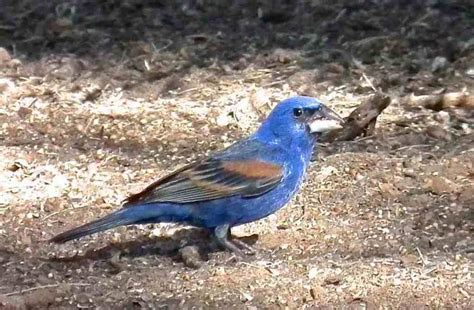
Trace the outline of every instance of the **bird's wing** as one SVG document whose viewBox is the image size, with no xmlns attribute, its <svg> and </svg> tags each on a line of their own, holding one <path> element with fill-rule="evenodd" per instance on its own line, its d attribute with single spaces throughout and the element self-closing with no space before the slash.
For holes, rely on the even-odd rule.
<svg viewBox="0 0 474 310">
<path fill-rule="evenodd" d="M 244 197 L 248 197 L 257 196 L 269 191 L 279 184 L 284 174 L 284 170 L 282 166 L 274 163 L 270 163 L 262 160 L 248 159 L 235 160 L 214 158 L 210 158 L 203 161 L 188 165 L 153 183 L 141 192 L 131 196 L 125 201 L 125 207 L 134 205 L 161 202 L 188 203 L 204 201 L 222 198 L 237 195 Z"/>
</svg>

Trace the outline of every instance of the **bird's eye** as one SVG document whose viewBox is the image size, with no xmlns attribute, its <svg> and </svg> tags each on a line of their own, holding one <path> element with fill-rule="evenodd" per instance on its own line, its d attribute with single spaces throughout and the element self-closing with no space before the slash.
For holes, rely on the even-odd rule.
<svg viewBox="0 0 474 310">
<path fill-rule="evenodd" d="M 300 108 L 295 108 L 294 110 L 293 108 L 293 113 L 295 117 L 299 117 L 303 114 L 303 110 Z"/>
</svg>

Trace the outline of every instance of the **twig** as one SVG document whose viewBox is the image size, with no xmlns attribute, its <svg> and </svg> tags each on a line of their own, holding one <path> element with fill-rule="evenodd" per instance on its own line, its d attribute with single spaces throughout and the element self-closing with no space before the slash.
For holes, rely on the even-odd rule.
<svg viewBox="0 0 474 310">
<path fill-rule="evenodd" d="M 300 214 L 294 221 L 293 224 L 296 223 L 297 223 L 302 219 L 305 217 L 306 211 L 305 207 L 303 204 L 301 208 L 302 210 L 301 216 Z"/>
<path fill-rule="evenodd" d="M 349 143 L 350 144 L 354 144 L 368 140 L 374 139 L 378 138 L 374 135 L 370 135 L 370 136 L 361 137 L 356 139 L 357 140 L 339 141 L 335 141 L 331 143 L 322 143 L 322 142 L 318 144 L 318 147 L 327 147 L 331 145 L 331 144 L 335 145 L 340 144 L 345 144 Z"/>
<path fill-rule="evenodd" d="M 345 141 L 343 142 L 352 143 L 356 143 L 363 142 L 367 140 L 376 139 L 376 136 L 374 135 L 368 135 L 370 136 L 362 137 L 361 137 L 355 140 L 351 141 Z"/>
<path fill-rule="evenodd" d="M 262 87 L 269 87 L 279 85 L 284 83 L 286 81 L 284 80 L 278 80 L 276 81 L 270 82 L 262 85 Z"/>
<path fill-rule="evenodd" d="M 424 21 L 425 20 L 431 17 L 434 13 L 434 11 L 432 10 L 428 10 L 428 12 L 420 17 L 416 20 L 408 25 L 407 28 L 408 29 L 415 26 L 422 26 Z"/>
<path fill-rule="evenodd" d="M 429 147 L 433 145 L 425 144 L 419 144 L 417 145 L 410 145 L 401 147 L 396 149 L 396 151 L 399 151 L 407 149 L 416 148 L 418 148 Z"/>
<path fill-rule="evenodd" d="M 472 246 L 468 247 L 468 248 L 463 251 L 468 254 L 473 253 L 474 253 L 474 246 Z"/>
<path fill-rule="evenodd" d="M 347 13 L 347 9 L 345 8 L 341 10 L 335 18 L 331 21 L 330 20 L 330 24 L 335 24 Z"/>
<path fill-rule="evenodd" d="M 383 35 L 379 36 L 375 36 L 366 38 L 352 42 L 350 43 L 358 47 L 362 46 L 360 45 L 365 45 L 374 41 L 385 39 L 392 37 L 392 35 Z"/>
<path fill-rule="evenodd" d="M 151 41 L 151 44 L 154 50 L 154 52 L 160 52 L 167 49 L 167 48 L 173 44 L 173 41 L 169 39 L 165 40 L 167 41 L 166 45 L 162 47 L 158 48 L 156 46 L 153 41 L 152 43 Z"/>
<path fill-rule="evenodd" d="M 336 130 L 321 137 L 320 141 L 325 142 L 354 140 L 356 138 L 360 136 L 364 136 L 368 137 L 374 134 L 377 118 L 390 103 L 391 99 L 389 96 L 381 92 L 376 92 L 368 97 L 355 109 L 346 117 L 342 129 Z"/>
<path fill-rule="evenodd" d="M 422 273 L 424 274 L 421 275 L 426 276 L 433 272 L 437 270 L 437 267 L 436 266 L 432 268 Z"/>
<path fill-rule="evenodd" d="M 331 144 L 346 144 L 347 143 L 352 144 L 356 144 L 360 142 L 363 142 L 367 140 L 375 139 L 378 138 L 374 135 L 370 135 L 368 136 L 362 137 L 355 139 L 357 140 L 339 141 L 335 141 Z M 328 143 L 325 145 L 321 145 L 323 144 L 318 145 L 318 147 L 323 146 L 329 146 L 330 144 Z"/>
<path fill-rule="evenodd" d="M 175 93 L 175 95 L 181 95 L 187 93 L 192 92 L 199 89 L 198 87 L 194 87 L 194 88 L 185 89 L 185 90 L 178 92 Z"/>
<path fill-rule="evenodd" d="M 420 247 L 416 247 L 416 249 L 419 255 L 423 265 L 425 266 L 427 263 L 424 257 L 419 248 Z"/>
<path fill-rule="evenodd" d="M 467 298 L 470 299 L 471 297 L 471 295 L 464 290 L 465 289 L 459 288 L 459 290 L 461 293 L 462 294 Z"/>
<path fill-rule="evenodd" d="M 373 84 L 364 72 L 362 72 L 362 76 L 366 81 L 372 89 L 373 91 L 377 92 L 377 90 L 374 86 Z"/>
<path fill-rule="evenodd" d="M 270 272 L 271 271 L 269 271 L 267 266 L 261 266 L 257 265 L 242 261 L 241 261 L 236 264 L 240 264 L 252 267 L 258 269 L 263 269 Z"/>
<path fill-rule="evenodd" d="M 42 289 L 51 288 L 57 287 L 62 284 L 72 286 L 88 286 L 92 284 L 86 283 L 56 283 L 58 284 L 53 284 L 38 286 L 26 289 L 24 289 L 16 291 L 9 293 L 3 295 L 6 296 L 10 296 L 24 293 Z"/>
</svg>

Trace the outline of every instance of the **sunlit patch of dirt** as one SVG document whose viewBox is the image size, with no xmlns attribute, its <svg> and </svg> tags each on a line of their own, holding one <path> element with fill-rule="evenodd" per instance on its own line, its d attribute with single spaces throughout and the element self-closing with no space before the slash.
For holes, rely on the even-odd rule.
<svg viewBox="0 0 474 310">
<path fill-rule="evenodd" d="M 224 307 L 228 308 L 283 307 L 393 307 L 472 308 L 473 202 L 474 149 L 472 94 L 474 87 L 473 19 L 467 1 L 335 1 L 329 6 L 320 1 L 281 2 L 259 1 L 210 2 L 206 1 L 59 1 L 3 0 L 0 15 L 0 292 L 0 307 L 32 308 L 97 307 L 143 308 Z M 315 95 L 346 117 L 375 88 L 390 94 L 393 103 L 380 115 L 374 135 L 351 141 L 320 145 L 301 192 L 287 207 L 264 220 L 233 229 L 233 233 L 258 249 L 257 255 L 243 261 L 219 250 L 206 232 L 168 224 L 120 228 L 59 246 L 45 242 L 55 234 L 113 211 L 127 195 L 182 165 L 228 145 L 253 131 L 277 101 L 295 94 Z M 446 93 L 467 99 L 462 103 L 428 109 L 424 95 L 442 98 Z M 201 263 L 189 267 L 181 249 L 196 245 Z"/>
</svg>

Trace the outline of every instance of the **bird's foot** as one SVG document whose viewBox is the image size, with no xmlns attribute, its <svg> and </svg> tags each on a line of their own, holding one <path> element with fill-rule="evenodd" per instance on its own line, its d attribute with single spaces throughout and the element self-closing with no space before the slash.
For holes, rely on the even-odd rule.
<svg viewBox="0 0 474 310">
<path fill-rule="evenodd" d="M 233 253 L 240 257 L 245 257 L 246 255 L 247 254 L 234 243 L 228 240 L 223 241 L 219 240 L 217 240 L 220 246 L 221 245 L 224 249 L 228 250 Z"/>
<path fill-rule="evenodd" d="M 236 239 L 229 240 L 228 238 L 230 234 L 230 228 L 228 224 L 216 227 L 214 231 L 214 235 L 218 243 L 224 248 L 232 252 L 241 257 L 245 257 L 247 255 L 255 255 L 256 251 L 252 247 L 240 240 Z"/>
<path fill-rule="evenodd" d="M 243 241 L 238 239 L 232 239 L 231 242 L 242 250 L 243 250 L 246 255 L 255 255 L 256 253 L 256 252 L 255 248 L 254 248 Z"/>
</svg>

